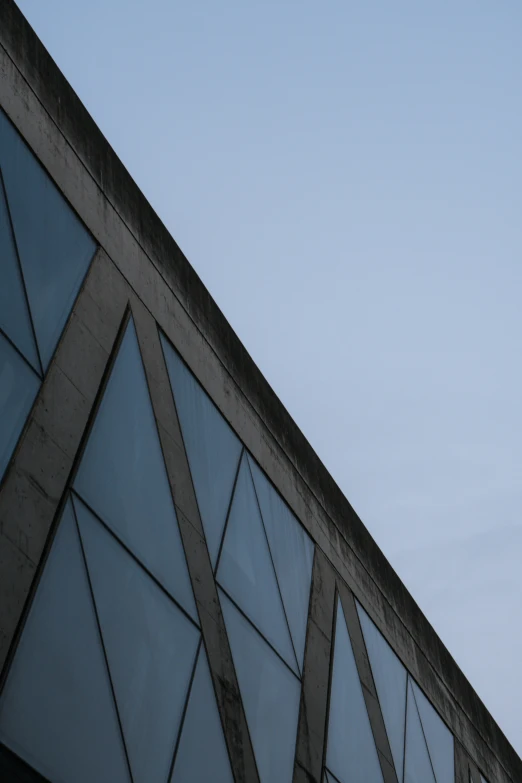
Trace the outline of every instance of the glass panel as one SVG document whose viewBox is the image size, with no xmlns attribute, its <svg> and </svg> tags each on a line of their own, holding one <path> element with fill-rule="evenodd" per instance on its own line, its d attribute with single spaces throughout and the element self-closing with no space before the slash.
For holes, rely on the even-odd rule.
<svg viewBox="0 0 522 783">
<path fill-rule="evenodd" d="M 454 783 L 454 740 L 451 732 L 418 686 L 413 681 L 413 687 L 417 705 L 437 783 Z"/>
<path fill-rule="evenodd" d="M 376 783 L 383 780 L 380 765 L 361 685 L 341 604 L 338 600 L 335 642 L 330 701 L 330 709 L 328 729 L 327 764 L 341 783 Z"/>
<path fill-rule="evenodd" d="M 175 605 L 82 503 L 75 498 L 74 504 L 83 542 L 96 605 L 135 783 L 164 783 L 168 776 L 199 641 L 199 632 Z"/>
<path fill-rule="evenodd" d="M 215 565 L 228 510 L 242 446 L 225 420 L 167 340 L 161 337 L 166 361 L 198 503 L 212 564 Z"/>
<path fill-rule="evenodd" d="M 11 457 L 40 386 L 40 379 L 36 375 L 0 332 L 0 481 Z"/>
<path fill-rule="evenodd" d="M 75 489 L 92 508 L 117 534 L 146 566 L 195 619 L 197 613 L 171 494 L 134 327 L 130 321 L 103 398 L 75 482 Z"/>
<path fill-rule="evenodd" d="M 357 603 L 358 612 L 380 704 L 397 773 L 398 779 L 402 779 L 404 753 L 404 738 L 406 711 L 407 673 L 403 665 L 362 607 Z"/>
<path fill-rule="evenodd" d="M 4 115 L 0 111 L 0 163 L 28 294 L 30 306 L 43 365 L 46 369 L 95 251 L 95 243 L 49 177 Z"/>
<path fill-rule="evenodd" d="M 220 590 L 220 598 L 248 725 L 255 755 L 261 783 L 290 783 L 292 779 L 300 695 L 300 684 L 298 680 L 224 594 Z"/>
<path fill-rule="evenodd" d="M 204 650 L 200 648 L 196 670 L 175 763 L 171 783 L 233 783 L 233 778 L 208 664 Z"/>
<path fill-rule="evenodd" d="M 14 659 L 0 703 L 0 740 L 50 780 L 62 783 L 112 783 L 130 780 L 122 742 L 75 523 L 69 501 L 66 507 Z"/>
<path fill-rule="evenodd" d="M 409 680 L 407 702 L 407 717 L 406 732 L 405 755 L 405 766 L 404 779 L 405 783 L 436 783 L 431 764 L 415 701 L 411 684 L 411 680 Z"/>
<path fill-rule="evenodd" d="M 299 664 L 302 665 L 305 642 L 314 551 L 314 544 L 304 529 L 252 458 L 249 458 L 255 486 L 281 592 Z"/>
<path fill-rule="evenodd" d="M 288 628 L 261 518 L 247 459 L 244 457 L 241 463 L 218 569 L 217 578 L 220 584 L 230 595 L 261 632 L 294 670 L 298 671 Z"/>
<path fill-rule="evenodd" d="M 25 294 L 4 194 L 4 190 L 0 179 L 0 326 L 32 365 L 36 371 L 40 373 L 40 367 L 33 336 Z"/>
</svg>

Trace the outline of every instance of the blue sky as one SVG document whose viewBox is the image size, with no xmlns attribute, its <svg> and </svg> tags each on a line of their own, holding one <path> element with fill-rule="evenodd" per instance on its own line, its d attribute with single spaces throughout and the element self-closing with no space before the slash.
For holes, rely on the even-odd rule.
<svg viewBox="0 0 522 783">
<path fill-rule="evenodd" d="M 518 752 L 522 753 L 522 718 L 515 695 L 522 692 L 520 608 L 522 600 L 522 372 L 519 353 L 522 324 L 522 154 L 522 6 L 515 0 L 325 0 L 190 0 L 94 0 L 90 2 L 19 0 L 19 5 L 131 173 L 190 260 L 257 363 L 370 530 Z"/>
</svg>

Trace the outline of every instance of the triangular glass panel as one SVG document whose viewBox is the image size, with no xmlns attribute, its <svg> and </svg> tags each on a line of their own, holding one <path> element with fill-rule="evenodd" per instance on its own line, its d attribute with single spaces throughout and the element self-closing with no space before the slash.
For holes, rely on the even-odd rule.
<svg viewBox="0 0 522 783">
<path fill-rule="evenodd" d="M 162 336 L 162 342 L 167 366 L 195 490 L 212 564 L 215 566 L 237 471 L 242 445 L 226 421 L 168 341 Z"/>
<path fill-rule="evenodd" d="M 221 590 L 220 597 L 232 654 L 261 783 L 291 783 L 293 770 L 300 696 L 300 682 L 226 596 Z"/>
<path fill-rule="evenodd" d="M 129 773 L 79 540 L 71 506 L 68 502 L 21 638 L 0 702 L 0 740 L 47 778 L 65 783 L 103 783 L 130 782 Z"/>
<path fill-rule="evenodd" d="M 419 687 L 413 681 L 413 688 L 418 709 L 437 783 L 454 783 L 455 778 L 454 767 L 454 740 L 453 735 Z"/>
<path fill-rule="evenodd" d="M 236 602 L 259 630 L 294 670 L 298 672 L 296 661 L 264 529 L 246 456 L 242 460 L 236 485 L 217 573 L 218 582 Z"/>
<path fill-rule="evenodd" d="M 299 664 L 301 667 L 304 653 L 314 552 L 313 542 L 296 518 L 252 458 L 249 458 L 256 491 L 283 601 Z"/>
<path fill-rule="evenodd" d="M 234 782 L 209 668 L 204 650 L 200 648 L 196 669 L 173 771 L 171 783 L 234 783 Z"/>
<path fill-rule="evenodd" d="M 330 708 L 328 728 L 327 765 L 341 783 L 376 783 L 383 780 L 381 769 L 354 656 L 341 603 L 338 600 L 333 666 L 330 697 Z"/>
<path fill-rule="evenodd" d="M 197 629 L 117 541 L 79 500 L 75 499 L 74 504 L 84 548 L 96 606 L 135 783 L 166 783 L 195 660 L 200 635 Z"/>
<path fill-rule="evenodd" d="M 38 373 L 41 371 L 35 343 L 19 264 L 9 217 L 3 186 L 0 179 L 0 326 Z"/>
<path fill-rule="evenodd" d="M 407 674 L 406 670 L 392 649 L 362 607 L 357 603 L 358 613 L 369 658 L 379 701 L 396 769 L 398 780 L 402 780 L 404 753 L 404 739 L 406 712 Z"/>
<path fill-rule="evenodd" d="M 49 362 L 95 251 L 95 243 L 73 211 L 4 114 L 0 112 L 0 162 L 17 244 L 44 371 Z"/>
<path fill-rule="evenodd" d="M 405 753 L 404 783 L 436 783 L 418 712 L 412 687 L 409 679 L 407 702 L 407 711 Z"/>
<path fill-rule="evenodd" d="M 10 459 L 40 386 L 40 379 L 4 336 L 0 332 L 0 481 Z"/>
<path fill-rule="evenodd" d="M 128 325 L 89 438 L 74 485 L 76 491 L 192 616 L 196 618 L 195 604 L 169 484 L 133 322 Z"/>
</svg>

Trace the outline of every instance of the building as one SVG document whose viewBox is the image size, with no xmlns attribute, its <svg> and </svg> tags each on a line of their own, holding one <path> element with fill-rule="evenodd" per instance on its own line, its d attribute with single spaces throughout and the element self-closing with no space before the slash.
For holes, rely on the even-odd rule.
<svg viewBox="0 0 522 783">
<path fill-rule="evenodd" d="M 520 783 L 522 763 L 255 365 L 208 293 L 11 0 L 0 2 L 0 781 L 64 783 L 416 783 Z"/>
</svg>

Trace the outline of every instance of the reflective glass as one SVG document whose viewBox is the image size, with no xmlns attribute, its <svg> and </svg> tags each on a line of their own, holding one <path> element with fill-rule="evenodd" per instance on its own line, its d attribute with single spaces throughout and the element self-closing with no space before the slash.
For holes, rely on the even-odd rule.
<svg viewBox="0 0 522 783">
<path fill-rule="evenodd" d="M 270 483 L 253 459 L 249 458 L 255 486 L 281 592 L 299 664 L 302 665 L 305 643 L 314 550 L 313 542 L 285 503 Z"/>
<path fill-rule="evenodd" d="M 62 783 L 116 783 L 130 780 L 119 727 L 75 523 L 69 502 L 65 510 L 15 656 L 0 703 L 0 740 L 50 780 Z"/>
<path fill-rule="evenodd" d="M 327 764 L 341 783 L 376 783 L 383 780 L 377 752 L 354 656 L 341 603 L 338 600 L 333 667 L 330 698 L 330 708 L 328 728 Z"/>
<path fill-rule="evenodd" d="M 405 747 L 405 762 L 404 779 L 405 783 L 436 783 L 431 764 L 412 688 L 411 679 L 408 685 L 407 708 L 406 736 Z"/>
<path fill-rule="evenodd" d="M 413 688 L 418 709 L 437 783 L 454 783 L 454 740 L 451 732 L 418 686 L 413 682 Z"/>
<path fill-rule="evenodd" d="M 384 638 L 362 607 L 357 602 L 357 607 L 378 696 L 398 778 L 402 779 L 404 753 L 404 738 L 406 711 L 407 673 L 404 667 Z"/>
<path fill-rule="evenodd" d="M 212 564 L 215 565 L 228 510 L 242 446 L 230 427 L 192 374 L 166 339 L 162 338 L 166 361 L 198 503 Z"/>
<path fill-rule="evenodd" d="M 174 767 L 171 783 L 234 783 L 210 673 L 204 650 L 200 648 L 197 665 Z"/>
<path fill-rule="evenodd" d="M 4 115 L 0 111 L 0 162 L 29 300 L 30 307 L 43 366 L 45 371 L 60 336 L 95 250 L 95 243 L 49 177 Z"/>
<path fill-rule="evenodd" d="M 261 783 L 291 783 L 293 771 L 300 693 L 300 682 L 271 649 L 252 626 L 234 606 L 221 590 L 220 598 L 240 689 Z"/>
<path fill-rule="evenodd" d="M 100 517 L 108 524 L 133 552 L 195 619 L 196 615 L 195 603 L 169 485 L 134 326 L 131 320 L 124 337 L 103 398 L 75 482 L 75 489 Z"/>
<path fill-rule="evenodd" d="M 11 457 L 40 386 L 40 379 L 0 332 L 0 481 Z"/>
<path fill-rule="evenodd" d="M 74 504 L 84 547 L 96 605 L 135 783 L 166 783 L 199 642 L 199 632 L 170 599 L 79 500 L 75 499 Z"/>
<path fill-rule="evenodd" d="M 0 180 L 0 326 L 26 358 L 37 372 L 41 372 L 35 344 L 19 265 L 2 184 Z"/>
<path fill-rule="evenodd" d="M 261 518 L 246 455 L 242 460 L 236 485 L 218 568 L 217 577 L 220 584 L 237 603 L 245 613 L 290 666 L 297 672 L 296 661 L 279 591 Z"/>
</svg>

